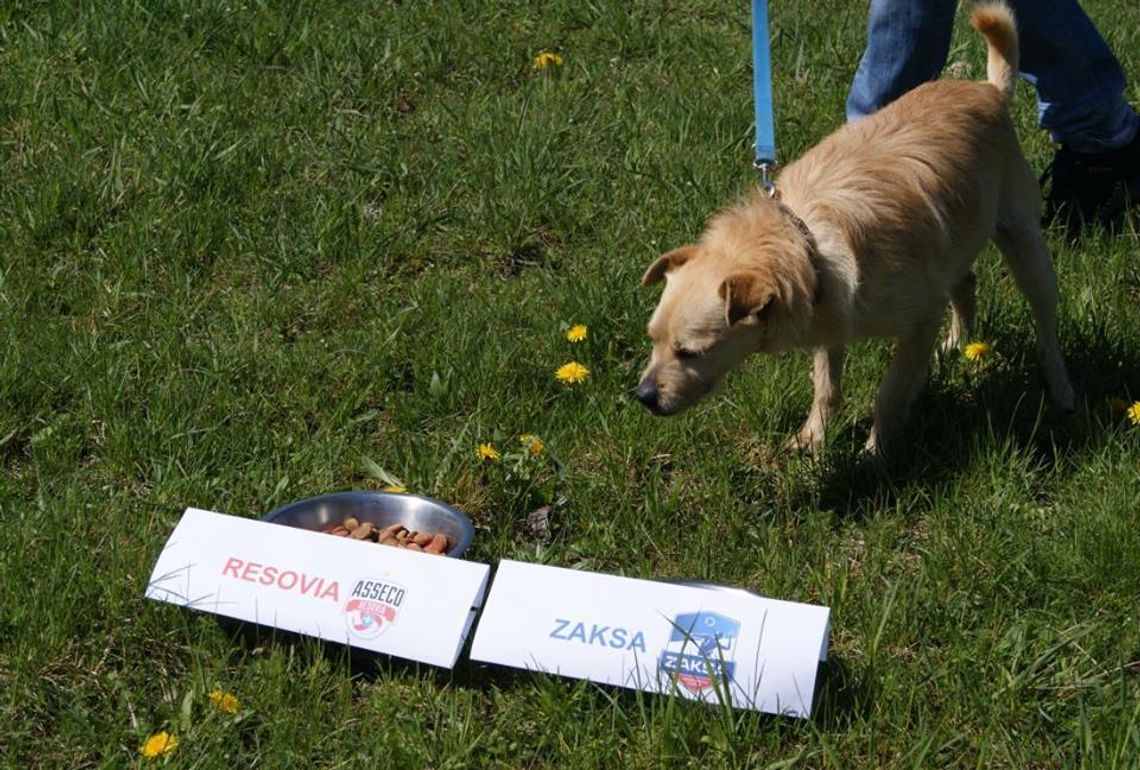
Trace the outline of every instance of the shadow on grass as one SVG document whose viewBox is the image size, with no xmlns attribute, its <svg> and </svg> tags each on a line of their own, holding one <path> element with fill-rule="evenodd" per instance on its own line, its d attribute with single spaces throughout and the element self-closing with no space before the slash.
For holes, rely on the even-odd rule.
<svg viewBox="0 0 1140 770">
<path fill-rule="evenodd" d="M 830 732 L 840 730 L 870 717 L 875 693 L 860 679 L 854 676 L 843 659 L 833 654 L 819 667 L 812 719 L 818 729 Z"/>
<path fill-rule="evenodd" d="M 266 650 L 276 650 L 306 662 L 323 659 L 348 675 L 368 683 L 392 679 L 415 679 L 439 686 L 457 686 L 482 690 L 511 690 L 532 684 L 535 674 L 524 670 L 483 664 L 470 660 L 470 648 L 474 631 L 469 634 L 453 670 L 399 658 L 293 632 L 217 616 L 220 627 L 248 654 Z"/>
<path fill-rule="evenodd" d="M 822 473 L 814 502 L 819 508 L 858 519 L 898 503 L 904 492 L 918 488 L 930 489 L 957 478 L 968 469 L 977 454 L 994 448 L 1028 455 L 1031 463 L 1046 473 L 1061 470 L 1075 457 L 1100 448 L 1124 417 L 1111 411 L 1109 399 L 1134 400 L 1140 396 L 1140 351 L 1102 334 L 1069 338 L 1068 367 L 1078 395 L 1078 409 L 1072 414 L 1063 413 L 1049 401 L 1039 367 L 1021 339 L 995 339 L 996 349 L 1017 351 L 1016 356 L 977 373 L 966 372 L 956 361 L 934 366 L 934 373 L 916 400 L 901 443 L 877 461 L 865 458 L 853 450 L 864 441 L 869 425 L 847 425 L 832 439 L 821 461 Z"/>
<path fill-rule="evenodd" d="M 218 616 L 219 625 L 249 654 L 273 648 L 304 663 L 322 659 L 358 681 L 367 684 L 396 679 L 413 679 L 438 688 L 461 688 L 486 692 L 510 692 L 534 689 L 539 679 L 544 687 L 577 689 L 602 706 L 611 707 L 625 713 L 660 714 L 679 707 L 700 718 L 715 711 L 716 706 L 668 694 L 652 693 L 508 667 L 480 663 L 469 658 L 471 636 L 466 642 L 454 668 L 450 670 L 405 660 L 295 633 Z M 814 725 L 816 729 L 831 731 L 840 730 L 869 716 L 874 697 L 861 680 L 853 676 L 843 659 L 833 655 L 818 668 L 811 722 L 784 716 L 757 712 L 751 715 L 762 725 L 773 720 L 787 721 L 791 725 Z M 745 710 L 732 709 L 737 716 L 748 714 Z"/>
<path fill-rule="evenodd" d="M 322 659 L 337 667 L 343 667 L 351 676 L 360 675 L 366 678 L 377 678 L 407 672 L 432 672 L 440 670 L 430 666 L 400 659 L 332 641 L 319 639 L 294 632 L 218 616 L 217 620 L 221 628 L 227 632 L 235 644 L 239 645 L 248 654 L 256 654 L 269 650 L 277 650 L 306 662 Z"/>
</svg>

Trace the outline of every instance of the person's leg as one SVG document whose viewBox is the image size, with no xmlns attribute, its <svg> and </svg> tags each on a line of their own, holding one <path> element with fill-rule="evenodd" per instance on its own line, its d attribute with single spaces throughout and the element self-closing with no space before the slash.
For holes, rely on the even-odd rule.
<svg viewBox="0 0 1140 770">
<path fill-rule="evenodd" d="M 1113 228 L 1123 220 L 1124 212 L 1140 198 L 1140 118 L 1123 97 L 1124 78 L 1119 64 L 1077 0 L 1008 0 L 1018 21 L 1022 75 L 1034 85 L 1038 94 L 1040 122 L 1061 145 L 1046 175 L 1050 180 L 1046 198 L 1045 220 L 1060 219 L 1073 234 L 1082 224 L 1095 221 Z M 871 0 L 867 43 L 848 96 L 846 108 L 848 121 L 873 113 L 912 88 L 937 77 L 946 61 L 955 13 L 956 0 Z"/>
<path fill-rule="evenodd" d="M 1040 125 L 1051 133 L 1055 141 L 1066 145 L 1079 152 L 1101 152 L 1127 145 L 1135 135 L 1140 119 L 1124 99 L 1125 80 L 1120 65 L 1091 20 L 1075 0 L 1017 0 L 1010 4 L 1017 20 L 1020 41 L 1022 74 L 1037 90 Z"/>
<path fill-rule="evenodd" d="M 949 48 L 957 0 L 872 0 L 868 20 L 867 43 L 850 90 L 846 106 L 847 120 L 854 120 L 874 112 L 918 85 L 938 77 L 944 65 Z"/>
<path fill-rule="evenodd" d="M 1121 66 L 1094 25 L 1075 0 L 1014 0 L 1011 5 L 1018 22 L 1022 74 L 1037 90 L 1039 122 L 1060 146 L 1046 175 L 1049 179 L 1045 213 L 1046 221 L 1060 220 L 1073 236 L 1083 224 L 1094 222 L 1113 228 L 1120 224 L 1127 209 L 1140 198 L 1140 118 L 1124 98 L 1125 82 Z"/>
</svg>

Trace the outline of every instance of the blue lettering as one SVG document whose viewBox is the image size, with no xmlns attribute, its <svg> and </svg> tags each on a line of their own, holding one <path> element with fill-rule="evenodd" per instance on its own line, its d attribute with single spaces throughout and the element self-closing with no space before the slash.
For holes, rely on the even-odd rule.
<svg viewBox="0 0 1140 770">
<path fill-rule="evenodd" d="M 555 625 L 548 637 L 564 641 L 577 641 L 583 644 L 594 645 L 615 649 L 636 650 L 646 653 L 646 644 L 642 632 L 624 628 L 605 625 L 591 624 L 588 628 L 584 622 L 558 618 L 554 620 Z"/>
<path fill-rule="evenodd" d="M 556 627 L 550 634 L 550 637 L 562 640 L 566 640 L 566 637 L 561 634 L 571 621 L 563 619 L 555 619 Z"/>
<path fill-rule="evenodd" d="M 720 661 L 693 655 L 680 654 L 666 651 L 659 657 L 659 669 L 679 674 L 685 674 L 708 680 L 732 680 L 735 668 L 735 663 L 731 661 Z"/>
</svg>

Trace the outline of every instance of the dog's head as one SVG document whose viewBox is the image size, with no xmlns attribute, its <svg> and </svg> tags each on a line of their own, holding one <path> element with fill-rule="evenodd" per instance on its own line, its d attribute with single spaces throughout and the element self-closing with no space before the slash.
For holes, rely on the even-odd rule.
<svg viewBox="0 0 1140 770">
<path fill-rule="evenodd" d="M 642 278 L 643 286 L 665 281 L 664 290 L 647 328 L 654 348 L 637 389 L 637 398 L 656 415 L 671 415 L 684 410 L 712 390 L 721 377 L 754 352 L 779 352 L 800 343 L 810 325 L 818 278 L 812 262 L 813 240 L 790 220 L 787 210 L 772 201 L 758 199 L 715 216 L 699 242 L 670 251 L 653 262 Z"/>
</svg>

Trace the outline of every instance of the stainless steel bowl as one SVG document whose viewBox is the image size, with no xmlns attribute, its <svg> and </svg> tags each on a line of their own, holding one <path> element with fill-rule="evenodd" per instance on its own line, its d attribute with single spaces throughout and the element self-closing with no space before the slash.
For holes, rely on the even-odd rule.
<svg viewBox="0 0 1140 770">
<path fill-rule="evenodd" d="M 468 548 L 474 537 L 473 523 L 462 513 L 441 501 L 416 495 L 366 491 L 348 491 L 307 498 L 284 505 L 270 512 L 263 519 L 268 522 L 319 531 L 338 524 L 349 516 L 381 528 L 399 523 L 412 530 L 446 534 L 454 544 L 447 552 L 447 556 L 458 557 Z"/>
</svg>

